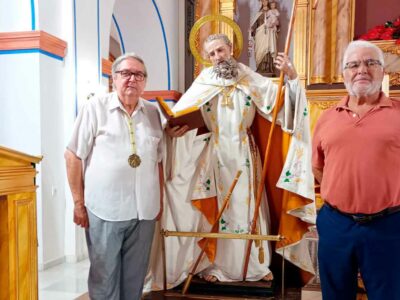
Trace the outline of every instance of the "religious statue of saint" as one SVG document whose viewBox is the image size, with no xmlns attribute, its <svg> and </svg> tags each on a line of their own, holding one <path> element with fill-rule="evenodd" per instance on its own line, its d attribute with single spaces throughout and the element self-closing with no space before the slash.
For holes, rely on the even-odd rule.
<svg viewBox="0 0 400 300">
<path fill-rule="evenodd" d="M 267 76 L 275 76 L 275 68 L 273 62 L 277 54 L 277 40 L 279 29 L 279 20 L 278 18 L 280 14 L 277 8 L 277 3 L 273 0 L 261 0 L 261 7 L 258 13 L 256 14 L 251 23 L 250 30 L 251 35 L 254 39 L 255 50 L 254 48 L 257 72 Z"/>
</svg>

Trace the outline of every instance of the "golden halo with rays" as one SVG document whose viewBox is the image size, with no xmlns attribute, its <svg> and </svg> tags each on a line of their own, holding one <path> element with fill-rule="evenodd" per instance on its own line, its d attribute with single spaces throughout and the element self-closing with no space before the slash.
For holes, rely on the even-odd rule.
<svg viewBox="0 0 400 300">
<path fill-rule="evenodd" d="M 193 26 L 190 33 L 189 40 L 190 49 L 192 54 L 196 60 L 198 62 L 206 66 L 212 65 L 211 61 L 203 58 L 200 54 L 196 46 L 196 34 L 205 23 L 212 21 L 219 21 L 225 23 L 232 28 L 236 37 L 237 43 L 237 47 L 235 47 L 233 56 L 236 60 L 240 55 L 242 50 L 243 44 L 243 36 L 239 26 L 231 19 L 225 16 L 221 15 L 207 15 L 200 18 Z"/>
</svg>

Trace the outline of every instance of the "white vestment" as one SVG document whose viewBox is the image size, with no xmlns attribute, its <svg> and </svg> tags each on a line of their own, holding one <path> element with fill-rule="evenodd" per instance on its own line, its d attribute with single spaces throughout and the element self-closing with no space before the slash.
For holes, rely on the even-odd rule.
<svg viewBox="0 0 400 300">
<path fill-rule="evenodd" d="M 276 98 L 277 87 L 272 81 L 256 73 L 243 64 L 239 64 L 239 74 L 237 79 L 228 80 L 217 78 L 211 68 L 204 69 L 188 90 L 172 109 L 176 112 L 195 106 L 201 107 L 203 117 L 210 132 L 196 136 L 197 130 L 192 130 L 174 141 L 174 150 L 167 173 L 165 207 L 161 225 L 165 229 L 170 230 L 200 232 L 210 231 L 211 226 L 200 212 L 190 204 L 191 200 L 202 199 L 217 196 L 219 209 L 238 170 L 243 172 L 232 194 L 229 205 L 223 214 L 219 224 L 219 231 L 227 233 L 248 233 L 254 213 L 255 199 L 262 167 L 257 148 L 253 149 L 254 141 L 249 129 L 257 112 L 270 121 Z M 290 147 L 278 186 L 314 200 L 314 189 L 311 168 L 311 153 L 307 106 L 303 88 L 297 79 L 286 84 L 284 107 L 278 114 L 278 123 L 284 131 L 293 134 Z M 216 276 L 220 281 L 241 281 L 246 247 L 246 240 L 225 240 L 219 239 L 217 247 L 217 255 L 212 265 L 205 256 L 196 271 Z M 167 277 L 167 287 L 171 288 L 183 282 L 191 270 L 200 250 L 195 238 L 184 238 L 166 237 Z M 269 273 L 270 253 L 268 243 L 264 242 L 265 254 L 265 261 L 261 264 L 258 259 L 258 249 L 253 242 L 247 277 L 249 281 L 259 280 Z M 152 262 L 153 289 L 162 289 L 162 274 L 161 259 Z M 262 234 L 268 234 L 268 206 L 265 195 L 262 200 L 259 222 Z"/>
</svg>

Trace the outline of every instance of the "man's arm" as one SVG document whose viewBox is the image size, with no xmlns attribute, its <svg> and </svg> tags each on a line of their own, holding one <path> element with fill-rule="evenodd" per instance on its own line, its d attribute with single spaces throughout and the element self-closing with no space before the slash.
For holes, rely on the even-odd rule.
<svg viewBox="0 0 400 300">
<path fill-rule="evenodd" d="M 163 199 L 164 181 L 163 168 L 162 163 L 160 163 L 158 164 L 159 168 L 159 175 L 160 193 L 160 210 L 156 218 L 157 221 L 160 220 L 161 217 L 163 212 Z"/>
<path fill-rule="evenodd" d="M 76 156 L 73 152 L 67 149 L 64 155 L 66 162 L 67 176 L 74 203 L 74 223 L 80 226 L 85 228 L 89 227 L 89 223 L 86 208 L 84 204 L 84 190 L 83 173 L 82 162 L 80 158 Z"/>
<path fill-rule="evenodd" d="M 324 170 L 320 169 L 313 167 L 312 169 L 315 179 L 320 183 L 322 182 L 323 172 L 323 171 Z"/>
</svg>

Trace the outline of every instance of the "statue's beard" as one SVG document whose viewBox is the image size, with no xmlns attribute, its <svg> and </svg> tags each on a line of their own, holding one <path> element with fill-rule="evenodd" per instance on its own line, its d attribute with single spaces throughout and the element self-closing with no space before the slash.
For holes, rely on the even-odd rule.
<svg viewBox="0 0 400 300">
<path fill-rule="evenodd" d="M 213 67 L 213 70 L 219 78 L 228 79 L 236 78 L 238 75 L 238 65 L 236 61 L 232 58 L 230 58 L 222 61 Z"/>
</svg>

